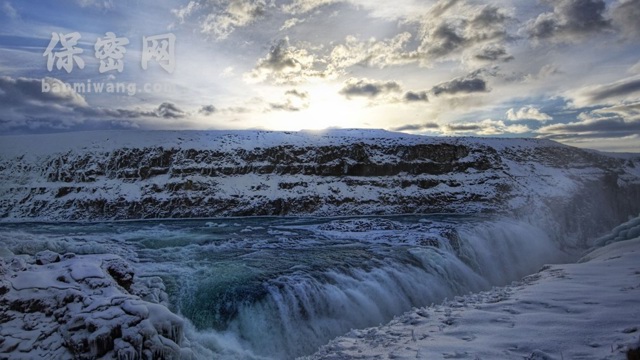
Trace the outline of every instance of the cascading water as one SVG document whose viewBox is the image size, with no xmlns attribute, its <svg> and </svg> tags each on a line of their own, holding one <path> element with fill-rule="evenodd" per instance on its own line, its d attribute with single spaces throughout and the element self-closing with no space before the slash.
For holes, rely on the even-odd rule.
<svg viewBox="0 0 640 360">
<path fill-rule="evenodd" d="M 510 282 L 535 271 L 544 263 L 568 259 L 543 230 L 522 222 L 502 220 L 412 216 L 407 217 L 342 219 L 242 219 L 156 223 L 149 222 L 64 226 L 45 225 L 26 228 L 15 225 L 2 241 L 16 252 L 33 252 L 53 247 L 58 251 L 89 251 L 88 244 L 97 252 L 117 252 L 133 262 L 142 276 L 163 276 L 174 310 L 192 321 L 194 328 L 188 329 L 189 336 L 204 358 L 291 358 L 312 353 L 321 345 L 351 329 L 378 325 L 414 307 L 429 305 L 460 294 L 478 291 Z"/>
</svg>

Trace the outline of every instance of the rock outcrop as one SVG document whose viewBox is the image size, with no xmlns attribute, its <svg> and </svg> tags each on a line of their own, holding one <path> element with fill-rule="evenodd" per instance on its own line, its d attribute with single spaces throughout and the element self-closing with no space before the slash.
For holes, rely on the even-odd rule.
<svg viewBox="0 0 640 360">
<path fill-rule="evenodd" d="M 89 359 L 104 358 L 124 360 L 141 359 L 194 359 L 194 355 L 184 334 L 184 320 L 168 310 L 157 296 L 145 296 L 145 294 L 164 294 L 163 288 L 149 289 L 148 284 L 162 285 L 162 281 L 136 281 L 135 275 L 129 264 L 121 258 L 111 255 L 75 255 L 70 253 L 62 255 L 49 251 L 45 251 L 32 256 L 25 255 L 0 257 L 0 359 L 32 359 L 36 357 L 50 359 Z"/>
</svg>

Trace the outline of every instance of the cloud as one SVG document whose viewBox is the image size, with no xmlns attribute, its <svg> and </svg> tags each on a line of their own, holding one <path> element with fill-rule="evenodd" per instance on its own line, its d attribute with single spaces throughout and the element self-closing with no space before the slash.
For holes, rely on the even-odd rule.
<svg viewBox="0 0 640 360">
<path fill-rule="evenodd" d="M 507 24 L 511 18 L 507 11 L 493 5 L 471 5 L 464 1 L 440 0 L 421 16 L 414 14 L 407 14 L 400 22 L 418 27 L 416 34 L 406 31 L 387 39 L 380 40 L 373 38 L 363 41 L 349 35 L 343 44 L 335 45 L 327 61 L 337 69 L 344 69 L 355 65 L 382 69 L 386 67 L 411 64 L 430 67 L 437 61 L 452 59 L 457 60 L 472 59 L 476 61 L 509 61 L 514 58 L 507 51 L 503 43 L 511 39 L 507 32 Z M 454 56 L 464 54 L 462 58 Z"/>
<path fill-rule="evenodd" d="M 344 69 L 356 65 L 371 67 L 376 67 L 381 69 L 389 66 L 406 64 L 416 62 L 418 58 L 416 53 L 406 52 L 405 47 L 413 36 L 408 32 L 403 32 L 390 39 L 382 40 L 377 40 L 373 38 L 366 41 L 359 41 L 355 36 L 348 36 L 343 44 L 336 45 L 332 50 L 329 56 L 329 61 L 336 69 Z"/>
<path fill-rule="evenodd" d="M 309 100 L 308 102 L 309 94 L 305 91 L 301 91 L 294 89 L 285 92 L 285 99 L 282 101 L 269 103 L 269 107 L 266 111 L 285 111 L 294 112 L 299 111 L 305 109 L 309 107 Z"/>
<path fill-rule="evenodd" d="M 4 109 L 21 107 L 25 111 L 41 111 L 53 110 L 53 108 L 70 110 L 88 106 L 84 97 L 78 94 L 70 88 L 66 87 L 63 82 L 55 78 L 47 77 L 43 79 L 27 78 L 14 78 L 6 76 L 0 76 L 0 103 Z"/>
<path fill-rule="evenodd" d="M 280 103 L 271 103 L 269 104 L 270 108 L 270 110 L 283 111 L 296 112 L 308 107 L 309 106 L 301 107 L 297 106 L 293 104 L 289 101 L 287 99 L 287 101 Z"/>
<path fill-rule="evenodd" d="M 328 76 L 330 71 L 326 69 L 322 70 L 318 68 L 317 59 L 305 49 L 300 49 L 290 45 L 288 38 L 284 38 L 271 48 L 266 56 L 258 60 L 257 64 L 251 72 L 245 74 L 244 79 L 250 82 L 259 82 L 270 81 L 277 84 L 293 84 L 302 82 L 312 78 L 322 78 Z"/>
<path fill-rule="evenodd" d="M 288 95 L 299 98 L 300 99 L 307 99 L 309 96 L 308 92 L 304 91 L 300 91 L 296 89 L 292 89 L 285 92 L 285 95 Z"/>
<path fill-rule="evenodd" d="M 441 131 L 446 134 L 463 134 L 470 133 L 480 135 L 492 135 L 515 134 L 523 134 L 531 131 L 531 129 L 524 125 L 506 125 L 503 121 L 499 120 L 486 119 L 478 122 L 455 123 L 447 124 L 441 127 Z"/>
<path fill-rule="evenodd" d="M 433 87 L 430 92 L 437 96 L 445 94 L 447 95 L 466 94 L 482 92 L 489 92 L 486 81 L 478 76 L 478 71 L 465 77 L 457 78 L 450 81 L 441 83 Z"/>
<path fill-rule="evenodd" d="M 536 131 L 544 137 L 551 138 L 563 139 L 580 137 L 601 138 L 619 137 L 637 135 L 640 131 L 640 120 L 625 121 L 624 119 L 618 116 L 600 117 L 592 117 L 589 115 L 584 115 L 582 121 L 573 122 L 564 124 L 555 124 L 542 127 Z"/>
<path fill-rule="evenodd" d="M 397 127 L 390 129 L 394 131 L 425 132 L 423 131 L 435 132 L 450 135 L 454 134 L 471 135 L 492 135 L 515 134 L 521 134 L 531 132 L 531 129 L 524 125 L 506 125 L 503 121 L 499 120 L 486 119 L 481 121 L 473 122 L 452 123 L 441 125 L 434 122 L 427 122 L 420 124 L 410 124 Z"/>
<path fill-rule="evenodd" d="M 0 79 L 0 107 L 3 111 L 0 115 L 0 129 L 5 130 L 18 127 L 37 128 L 48 126 L 52 128 L 59 129 L 71 127 L 83 122 L 82 112 L 89 108 L 85 98 L 65 86 L 63 82 L 57 79 L 48 77 L 43 79 L 27 78 L 15 78 L 3 76 Z M 45 93 L 43 87 L 50 90 Z"/>
<path fill-rule="evenodd" d="M 640 79 L 635 79 L 633 80 L 626 80 L 611 84 L 600 87 L 594 90 L 590 93 L 592 101 L 600 101 L 608 99 L 615 97 L 626 96 L 640 91 Z"/>
<path fill-rule="evenodd" d="M 615 114 L 627 120 L 640 120 L 640 102 L 631 103 L 618 105 L 614 106 L 597 109 L 592 111 L 595 114 Z"/>
<path fill-rule="evenodd" d="M 229 67 L 225 67 L 219 75 L 222 78 L 229 78 L 235 75 L 235 68 L 232 66 L 227 66 Z"/>
<path fill-rule="evenodd" d="M 547 79 L 551 77 L 562 73 L 556 65 L 552 64 L 545 64 L 539 69 L 537 73 L 533 74 L 527 74 L 523 79 L 524 82 L 530 82 Z"/>
<path fill-rule="evenodd" d="M 113 0 L 76 0 L 76 2 L 79 6 L 84 8 L 87 7 L 93 7 L 98 8 L 104 10 L 109 10 L 115 7 L 114 6 Z"/>
<path fill-rule="evenodd" d="M 621 30 L 626 37 L 631 40 L 637 40 L 640 36 L 640 1 L 636 0 L 619 0 L 616 4 L 612 11 L 612 16 L 615 26 L 621 29 Z"/>
<path fill-rule="evenodd" d="M 445 132 L 476 132 L 481 130 L 482 128 L 480 124 L 476 123 L 463 123 L 461 124 L 448 124 L 444 126 Z"/>
<path fill-rule="evenodd" d="M 508 110 L 506 114 L 508 120 L 514 121 L 521 120 L 535 120 L 544 122 L 545 121 L 552 120 L 552 117 L 547 114 L 543 113 L 538 109 L 532 106 L 526 106 L 516 110 L 512 108 Z"/>
<path fill-rule="evenodd" d="M 299 24 L 304 22 L 306 20 L 298 18 L 294 17 L 294 18 L 287 19 L 283 24 L 280 29 L 280 31 L 283 31 L 293 27 Z"/>
<path fill-rule="evenodd" d="M 346 81 L 344 86 L 340 91 L 341 94 L 348 98 L 357 97 L 361 97 L 374 98 L 380 95 L 392 92 L 401 92 L 401 86 L 395 81 L 380 82 L 375 80 L 351 78 Z"/>
<path fill-rule="evenodd" d="M 127 128 L 139 126 L 132 119 L 148 121 L 155 119 L 175 119 L 184 118 L 189 115 L 172 102 L 164 102 L 154 109 L 130 109 L 94 107 L 89 104 L 83 96 L 77 93 L 60 80 L 55 78 L 47 77 L 41 79 L 31 78 L 15 78 L 4 76 L 0 78 L 0 106 L 3 110 L 0 116 L 0 130 L 5 132 L 17 129 L 37 129 L 41 131 L 45 129 L 56 130 L 110 128 Z"/>
<path fill-rule="evenodd" d="M 2 11 L 8 18 L 13 19 L 18 19 L 19 15 L 17 11 L 12 5 L 9 1 L 5 1 L 2 5 Z"/>
<path fill-rule="evenodd" d="M 512 55 L 508 54 L 504 46 L 497 44 L 489 44 L 482 47 L 478 52 L 474 54 L 474 58 L 477 60 L 492 62 L 500 61 L 505 62 L 513 60 L 514 58 Z"/>
<path fill-rule="evenodd" d="M 186 18 L 187 19 L 199 9 L 201 8 L 201 4 L 195 1 L 190 1 L 187 5 L 177 9 L 172 9 L 171 12 L 172 13 L 176 16 L 181 24 L 185 23 Z"/>
<path fill-rule="evenodd" d="M 473 50 L 480 46 L 486 46 L 490 44 L 497 49 L 501 47 L 499 44 L 509 39 L 506 26 L 510 16 L 506 11 L 493 5 L 471 6 L 462 1 L 444 1 L 440 0 L 421 20 L 420 35 L 421 42 L 418 48 L 418 53 L 427 60 L 438 60 L 465 50 Z"/>
<path fill-rule="evenodd" d="M 222 0 L 220 1 L 190 1 L 187 5 L 171 11 L 178 20 L 180 24 L 188 23 L 191 18 L 198 17 L 199 28 L 202 33 L 212 35 L 218 40 L 224 40 L 237 29 L 248 26 L 264 15 L 268 6 L 264 0 Z"/>
<path fill-rule="evenodd" d="M 573 96 L 575 105 L 579 107 L 590 106 L 601 104 L 612 104 L 621 101 L 628 101 L 640 98 L 640 78 L 636 77 L 634 77 L 607 84 L 587 87 L 576 91 L 576 95 Z"/>
<path fill-rule="evenodd" d="M 203 114 L 205 116 L 209 116 L 217 111 L 217 109 L 212 105 L 205 105 L 201 107 L 198 112 L 201 114 Z"/>
<path fill-rule="evenodd" d="M 547 12 L 540 14 L 535 18 L 526 23 L 524 30 L 531 38 L 540 39 L 552 39 L 560 41 L 572 41 L 583 39 L 586 35 L 605 30 L 611 27 L 610 20 L 605 18 L 606 3 L 602 0 L 543 0 L 543 2 L 553 7 L 553 12 Z"/>
<path fill-rule="evenodd" d="M 338 0 L 294 0 L 290 3 L 282 6 L 282 10 L 287 13 L 295 15 L 308 13 L 320 7 L 329 5 L 340 1 Z"/>
<path fill-rule="evenodd" d="M 155 111 L 156 116 L 161 118 L 170 119 L 181 118 L 185 116 L 185 112 L 178 108 L 174 103 L 168 102 L 164 102 L 158 106 L 158 107 Z"/>
<path fill-rule="evenodd" d="M 405 102 L 426 102 L 428 101 L 428 97 L 427 92 L 423 91 L 419 92 L 408 91 L 410 92 L 406 92 L 403 98 Z"/>
<path fill-rule="evenodd" d="M 342 95 L 349 99 L 356 97 L 367 98 L 373 99 L 385 95 L 402 92 L 402 88 L 400 84 L 394 81 L 377 81 L 364 78 L 365 79 L 350 78 L 345 82 L 343 88 L 338 92 Z M 428 102 L 428 95 L 426 91 L 408 91 L 403 94 L 401 99 L 395 97 L 387 99 L 396 102 L 401 101 L 407 103 L 424 102 Z"/>
<path fill-rule="evenodd" d="M 417 124 L 409 124 L 397 127 L 391 128 L 392 131 L 401 131 L 399 132 L 408 131 L 420 131 L 439 130 L 441 126 L 437 123 L 433 122 L 425 122 L 427 123 Z"/>
</svg>

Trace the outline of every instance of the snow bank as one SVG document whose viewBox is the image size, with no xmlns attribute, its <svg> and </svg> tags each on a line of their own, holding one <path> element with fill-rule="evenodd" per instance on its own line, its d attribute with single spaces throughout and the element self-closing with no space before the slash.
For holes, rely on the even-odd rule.
<svg viewBox="0 0 640 360">
<path fill-rule="evenodd" d="M 361 330 L 353 330 L 346 335 L 333 340 L 308 359 L 444 359 L 450 358 L 469 359 L 624 359 L 626 353 L 640 345 L 640 252 L 640 237 L 631 238 L 619 236 L 621 228 L 629 228 L 638 223 L 637 219 L 613 231 L 619 241 L 596 250 L 585 256 L 581 263 L 545 266 L 541 271 L 509 286 L 453 299 L 441 305 L 418 309 L 400 316 L 383 326 Z"/>
<path fill-rule="evenodd" d="M 61 255 L 48 250 L 32 256 L 27 255 L 15 256 L 5 253 L 0 260 L 0 359 L 23 359 L 82 359 L 108 358 L 119 359 L 191 359 L 196 358 L 184 333 L 184 320 L 169 311 L 165 306 L 145 300 L 138 295 L 157 292 L 162 289 L 149 289 L 147 284 L 154 282 L 135 281 L 134 272 L 127 262 L 115 255 L 91 255 L 77 256 L 71 253 Z"/>
</svg>

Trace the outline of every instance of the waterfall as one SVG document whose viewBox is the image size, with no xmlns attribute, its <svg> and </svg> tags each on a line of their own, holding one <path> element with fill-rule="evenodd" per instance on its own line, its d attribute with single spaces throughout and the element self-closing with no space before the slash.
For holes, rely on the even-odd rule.
<svg viewBox="0 0 640 360">
<path fill-rule="evenodd" d="M 244 357 L 291 358 L 312 353 L 321 345 L 351 329 L 379 325 L 412 308 L 437 303 L 457 295 L 480 291 L 496 285 L 503 285 L 538 270 L 543 264 L 566 259 L 568 255 L 542 230 L 526 223 L 510 220 L 498 220 L 466 225 L 460 223 L 455 241 L 442 240 L 437 246 L 405 247 L 359 266 L 341 266 L 317 272 L 305 268 L 261 282 L 264 294 L 253 301 L 238 299 L 237 310 L 225 329 L 215 333 L 216 340 L 208 343 L 218 355 L 225 352 Z M 243 349 L 243 356 L 230 350 L 229 345 L 237 349 Z M 194 304 L 202 309 L 207 309 L 207 304 Z"/>
</svg>

